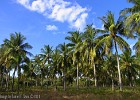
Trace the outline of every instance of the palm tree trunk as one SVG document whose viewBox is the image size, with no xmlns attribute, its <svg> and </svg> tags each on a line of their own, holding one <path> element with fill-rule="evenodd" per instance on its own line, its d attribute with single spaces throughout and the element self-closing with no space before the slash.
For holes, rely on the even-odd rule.
<svg viewBox="0 0 140 100">
<path fill-rule="evenodd" d="M 12 91 L 14 91 L 14 80 L 16 68 L 16 66 L 13 73 L 12 85 Z"/>
<path fill-rule="evenodd" d="M 77 66 L 77 91 L 79 88 L 79 74 L 78 63 Z"/>
<path fill-rule="evenodd" d="M 41 88 L 43 85 L 43 75 L 41 73 Z"/>
<path fill-rule="evenodd" d="M 42 68 L 41 75 L 41 87 L 43 87 L 43 78 L 44 72 L 44 68 Z"/>
<path fill-rule="evenodd" d="M 9 86 L 8 85 L 9 82 L 8 77 L 8 70 L 6 73 L 6 89 L 7 91 Z"/>
<path fill-rule="evenodd" d="M 64 80 L 63 78 L 64 86 L 64 92 L 66 89 L 66 80 L 65 71 L 64 73 Z"/>
<path fill-rule="evenodd" d="M 96 88 L 97 86 L 97 82 L 96 71 L 96 67 L 95 63 L 93 64 L 94 70 L 94 76 L 95 84 L 94 82 Z"/>
<path fill-rule="evenodd" d="M 116 42 L 114 41 L 116 53 L 117 61 L 117 65 L 119 78 L 119 83 L 120 91 L 122 91 L 122 83 L 120 70 L 120 66 L 119 62 L 120 64 L 119 59 L 118 52 Z"/>
<path fill-rule="evenodd" d="M 17 66 L 18 70 L 18 93 L 19 91 L 19 85 L 20 73 L 19 65 Z"/>
<path fill-rule="evenodd" d="M 9 84 L 10 78 L 10 72 L 9 70 L 8 79 L 8 89 L 9 91 L 9 87 L 10 83 Z"/>
<path fill-rule="evenodd" d="M 1 89 L 3 86 L 3 69 L 1 65 Z"/>
<path fill-rule="evenodd" d="M 63 72 L 64 76 L 64 91 L 66 91 L 66 70 L 67 66 L 66 59 L 66 54 L 64 57 L 64 67 L 63 65 L 64 69 L 64 74 Z"/>
<path fill-rule="evenodd" d="M 114 84 L 113 75 L 111 73 L 111 77 L 112 85 L 112 91 L 114 91 Z"/>
<path fill-rule="evenodd" d="M 36 88 L 38 86 L 37 79 L 36 81 Z"/>
</svg>

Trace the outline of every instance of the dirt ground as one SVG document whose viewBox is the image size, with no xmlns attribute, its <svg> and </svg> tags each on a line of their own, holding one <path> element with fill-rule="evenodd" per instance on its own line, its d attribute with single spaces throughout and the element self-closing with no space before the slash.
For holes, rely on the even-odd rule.
<svg viewBox="0 0 140 100">
<path fill-rule="evenodd" d="M 42 91 L 36 92 L 38 91 L 34 92 L 36 91 L 32 92 L 31 91 L 25 94 L 24 93 L 19 95 L 15 94 L 11 94 L 3 95 L 5 94 L 0 94 L 0 100 L 140 100 L 140 94 L 126 93 L 112 93 L 102 94 L 86 93 L 79 93 L 81 94 L 63 92 L 61 91 L 62 92 L 56 91 Z"/>
</svg>

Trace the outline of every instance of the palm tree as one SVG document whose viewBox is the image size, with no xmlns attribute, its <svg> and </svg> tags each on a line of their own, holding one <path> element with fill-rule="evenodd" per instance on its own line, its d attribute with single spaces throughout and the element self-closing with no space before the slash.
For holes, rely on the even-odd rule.
<svg viewBox="0 0 140 100">
<path fill-rule="evenodd" d="M 73 62 L 73 66 L 75 66 L 76 64 L 77 68 L 76 66 L 77 72 L 77 91 L 79 88 L 79 70 L 80 56 L 80 49 L 79 49 L 82 43 L 82 35 L 79 31 L 75 31 L 73 32 L 69 32 L 70 36 L 67 36 L 65 39 L 70 41 L 70 43 L 68 43 L 69 48 L 70 46 L 71 51 L 71 55 L 74 55 L 72 56 Z"/>
<path fill-rule="evenodd" d="M 119 81 L 120 91 L 122 91 L 122 82 L 121 78 L 120 65 L 118 53 L 118 46 L 122 51 L 129 50 L 130 48 L 128 43 L 127 45 L 127 42 L 120 36 L 123 36 L 128 37 L 125 32 L 124 25 L 122 21 L 122 19 L 120 16 L 119 19 L 118 18 L 117 22 L 115 22 L 114 15 L 113 16 L 112 12 L 109 11 L 107 14 L 107 16 L 103 16 L 103 17 L 99 19 L 103 22 L 104 26 L 104 31 L 106 33 L 98 37 L 98 38 L 100 41 L 96 47 L 97 47 L 101 44 L 104 44 L 104 49 L 106 50 L 106 54 L 109 50 L 113 50 L 113 46 L 114 47 L 117 61 L 117 65 L 118 71 Z"/>
<path fill-rule="evenodd" d="M 68 54 L 69 50 L 67 44 L 65 43 L 61 44 L 58 45 L 58 49 L 60 52 L 60 62 L 62 67 L 63 73 L 63 78 L 64 86 L 64 90 L 66 90 L 66 76 L 68 64 L 67 57 L 68 59 Z"/>
<path fill-rule="evenodd" d="M 42 88 L 43 84 L 43 78 L 44 72 L 42 71 L 44 71 L 42 67 L 42 61 L 40 55 L 39 54 L 35 56 L 34 55 L 33 61 L 35 69 L 36 74 L 40 76 L 41 78 L 41 82 L 40 80 L 41 86 Z"/>
<path fill-rule="evenodd" d="M 19 85 L 20 73 L 20 69 L 21 71 L 20 65 L 23 60 L 27 55 L 28 53 L 28 55 L 32 55 L 31 53 L 27 51 L 27 49 L 31 49 L 33 47 L 27 43 L 24 43 L 26 39 L 21 33 L 16 33 L 16 31 L 14 35 L 13 33 L 11 34 L 10 35 L 10 39 L 5 39 L 4 42 L 3 46 L 4 44 L 7 48 L 6 51 L 6 55 L 12 56 L 11 57 L 13 60 L 16 66 L 15 67 L 13 75 L 13 83 L 12 88 L 14 84 L 14 78 L 16 69 L 18 72 L 18 91 L 19 89 Z M 12 89 L 13 91 L 13 88 Z"/>
<path fill-rule="evenodd" d="M 1 46 L 0 49 L 0 70 L 1 82 L 1 89 L 3 86 L 3 81 L 4 69 L 5 69 L 3 65 L 4 65 L 5 59 L 4 53 L 5 49 L 5 48 Z"/>
<path fill-rule="evenodd" d="M 42 52 L 39 56 L 41 57 L 41 67 L 42 73 L 40 73 L 45 75 L 42 75 L 42 85 L 43 83 L 43 76 L 44 76 L 49 73 L 46 73 L 50 66 L 52 61 L 51 59 L 53 51 L 52 52 L 52 47 L 49 46 L 51 45 L 45 45 L 44 48 L 41 49 L 41 53 Z M 47 65 L 47 66 L 46 67 L 46 65 Z"/>
<path fill-rule="evenodd" d="M 56 75 L 59 77 L 62 75 L 61 66 L 60 67 L 61 63 L 60 55 L 61 57 L 60 52 L 57 48 L 53 51 L 52 56 L 52 64 L 50 68 L 50 73 L 52 77 L 55 82 L 54 81 L 55 85 L 55 89 L 57 89 L 57 85 L 56 81 L 58 81 L 55 79 L 57 78 Z"/>
<path fill-rule="evenodd" d="M 133 7 L 129 8 L 126 8 L 122 10 L 120 14 L 123 15 L 128 15 L 126 18 L 125 23 L 128 31 L 129 30 L 131 32 L 133 32 L 140 33 L 140 24 L 139 26 L 140 18 L 140 1 L 138 0 L 128 0 L 128 2 L 133 4 Z"/>
<path fill-rule="evenodd" d="M 28 79 L 30 79 L 30 83 L 32 83 L 34 78 L 35 79 L 36 78 L 36 73 L 35 73 L 35 62 L 32 59 L 30 59 L 27 57 L 22 65 L 21 65 L 21 67 L 23 69 L 23 76 L 22 77 L 23 79 L 22 81 L 24 81 L 24 86 L 25 86 L 25 82 L 27 82 L 28 85 L 29 82 L 28 82 Z M 37 86 L 37 80 L 36 80 L 36 86 Z M 29 86 L 27 85 L 27 86 Z"/>
<path fill-rule="evenodd" d="M 83 35 L 84 42 L 83 43 L 83 47 L 84 45 L 83 50 L 85 51 L 86 55 L 86 59 L 88 59 L 88 61 L 89 65 L 93 66 L 94 71 L 94 75 L 95 87 L 97 86 L 97 79 L 96 70 L 95 57 L 96 53 L 95 55 L 96 52 L 95 47 L 96 44 L 95 39 L 97 34 L 97 30 L 94 28 L 93 27 L 92 23 L 91 25 L 86 25 L 88 26 L 84 29 L 86 29 Z"/>
<path fill-rule="evenodd" d="M 103 65 L 103 70 L 106 72 L 108 80 L 109 79 L 111 79 L 112 91 L 114 90 L 114 80 L 117 67 L 116 69 L 117 60 L 116 62 L 116 56 L 114 55 L 105 55 L 103 64 L 102 67 Z M 104 75 L 101 74 L 103 78 L 105 75 L 106 76 L 105 73 L 103 73 Z M 105 76 L 105 78 L 106 81 L 106 77 Z"/>
<path fill-rule="evenodd" d="M 53 50 L 52 52 L 52 47 L 49 46 L 51 45 L 45 45 L 44 48 L 41 49 L 42 54 L 39 55 L 42 57 L 43 61 L 42 60 L 43 65 L 45 65 L 47 61 L 47 64 L 50 64 L 51 62 L 51 57 Z"/>
<path fill-rule="evenodd" d="M 140 56 L 140 36 L 138 40 L 139 41 L 137 41 L 133 47 L 133 48 L 135 51 L 135 53 L 137 57 Z"/>
<path fill-rule="evenodd" d="M 131 86 L 134 86 L 133 81 L 134 83 L 134 79 L 136 79 L 136 75 L 138 75 L 138 74 L 137 70 L 139 66 L 140 65 L 136 64 L 136 56 L 135 55 L 133 56 L 131 55 L 131 51 L 126 51 L 121 55 L 120 56 L 120 60 L 122 68 L 122 69 L 125 75 L 123 76 L 126 77 L 127 77 L 129 82 L 130 87 Z"/>
</svg>

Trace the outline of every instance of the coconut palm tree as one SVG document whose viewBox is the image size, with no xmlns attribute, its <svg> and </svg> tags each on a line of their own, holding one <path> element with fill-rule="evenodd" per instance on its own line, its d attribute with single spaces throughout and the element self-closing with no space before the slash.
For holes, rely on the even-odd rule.
<svg viewBox="0 0 140 100">
<path fill-rule="evenodd" d="M 39 54 L 41 62 L 41 66 L 42 74 L 41 72 L 42 76 L 42 86 L 43 84 L 43 76 L 45 76 L 49 74 L 47 73 L 50 66 L 51 68 L 52 57 L 51 59 L 52 55 L 53 51 L 52 52 L 52 47 L 49 46 L 51 45 L 45 45 L 44 48 L 41 49 L 41 52 L 43 53 Z"/>
<path fill-rule="evenodd" d="M 14 35 L 14 33 L 10 34 L 10 39 L 6 39 L 4 40 L 4 44 L 2 45 L 5 45 L 7 49 L 6 50 L 6 55 L 7 55 L 11 56 L 11 60 L 12 58 L 16 66 L 15 67 L 13 75 L 13 86 L 14 84 L 14 80 L 15 72 L 17 69 L 18 73 L 18 89 L 19 91 L 19 86 L 20 72 L 21 70 L 20 65 L 24 58 L 28 55 L 32 55 L 31 53 L 26 50 L 33 48 L 32 47 L 32 46 L 27 43 L 25 43 L 26 38 L 20 33 L 16 33 L 16 31 Z"/>
<path fill-rule="evenodd" d="M 136 55 L 132 56 L 132 52 L 130 51 L 125 51 L 124 53 L 120 55 L 120 63 L 121 61 L 122 71 L 123 71 L 125 75 L 123 76 L 127 77 L 128 81 L 129 81 L 129 85 L 132 86 L 134 86 L 134 81 L 136 78 L 136 77 L 138 74 L 137 69 L 138 71 L 139 66 L 136 62 L 136 56 L 134 56 Z"/>
<path fill-rule="evenodd" d="M 131 33 L 132 35 L 132 32 L 140 33 L 140 23 L 139 25 L 140 21 L 140 1 L 138 0 L 127 0 L 128 2 L 133 4 L 134 5 L 130 8 L 126 8 L 124 9 L 119 13 L 122 15 L 127 15 L 125 22 L 127 30 L 129 30 Z"/>
<path fill-rule="evenodd" d="M 83 35 L 83 40 L 84 38 L 83 45 L 83 50 L 84 50 L 86 55 L 86 59 L 88 59 L 88 62 L 91 67 L 93 66 L 94 71 L 94 75 L 95 87 L 97 86 L 97 78 L 96 71 L 95 56 L 96 51 L 95 48 L 96 42 L 95 41 L 97 34 L 97 30 L 94 28 L 93 27 L 92 23 L 91 25 L 87 25 L 85 29 L 85 31 Z"/>
<path fill-rule="evenodd" d="M 44 48 L 41 49 L 42 54 L 41 52 L 40 57 L 41 55 L 43 65 L 47 64 L 45 63 L 50 64 L 51 62 L 51 57 L 53 50 L 52 52 L 52 47 L 49 46 L 51 45 L 44 45 Z"/>
<path fill-rule="evenodd" d="M 25 62 L 21 65 L 22 71 L 23 69 L 22 81 L 24 81 L 24 87 L 26 82 L 28 83 L 26 84 L 30 83 L 27 81 L 29 80 L 31 84 L 32 82 L 34 81 L 32 80 L 36 78 L 35 67 L 35 62 L 31 59 L 28 58 L 28 57 L 23 61 Z M 36 87 L 37 85 L 37 79 L 36 81 Z M 28 86 L 28 85 L 27 85 L 27 86 Z"/>
<path fill-rule="evenodd" d="M 68 45 L 65 43 L 61 44 L 58 45 L 58 49 L 60 52 L 60 62 L 62 67 L 63 73 L 63 78 L 64 86 L 64 90 L 66 90 L 66 77 L 68 64 L 68 58 L 67 60 L 68 56 L 68 51 L 69 53 Z"/>
<path fill-rule="evenodd" d="M 113 50 L 113 46 L 115 51 L 117 62 L 118 73 L 119 79 L 119 83 L 120 91 L 122 91 L 122 83 L 121 76 L 120 67 L 120 63 L 118 53 L 118 48 L 121 48 L 119 49 L 123 51 L 128 50 L 130 50 L 129 44 L 127 44 L 127 42 L 121 37 L 123 36 L 127 37 L 129 36 L 125 33 L 124 24 L 121 17 L 118 17 L 120 18 L 116 21 L 118 22 L 115 22 L 114 15 L 110 10 L 105 17 L 104 15 L 102 18 L 98 18 L 103 22 L 104 26 L 104 31 L 105 33 L 97 38 L 100 40 L 100 41 L 96 47 L 97 47 L 101 44 L 104 44 L 104 49 L 106 50 L 106 54 L 109 50 Z"/>
<path fill-rule="evenodd" d="M 106 80 L 105 78 L 111 79 L 112 91 L 114 90 L 114 80 L 115 80 L 116 70 L 117 70 L 116 64 L 117 64 L 117 61 L 116 61 L 116 55 L 113 55 L 113 54 L 112 55 L 105 55 L 103 64 L 102 63 L 103 71 L 105 71 L 105 73 L 103 73 L 104 75 L 103 75 L 101 73 L 102 77 L 106 76 L 104 79 Z M 106 73 L 106 75 L 105 74 Z M 106 76 L 107 75 L 107 76 Z"/>
<path fill-rule="evenodd" d="M 42 61 L 40 55 L 39 54 L 35 56 L 34 55 L 33 61 L 35 69 L 34 69 L 37 75 L 39 75 L 39 79 L 42 79 L 40 80 L 41 86 L 42 88 L 43 85 L 43 77 L 45 76 L 43 76 L 45 72 L 43 72 L 44 70 L 43 71 L 44 66 L 42 66 Z"/>
<path fill-rule="evenodd" d="M 70 46 L 71 51 L 71 55 L 74 55 L 72 56 L 73 62 L 73 66 L 75 66 L 76 64 L 77 68 L 76 66 L 77 74 L 77 91 L 79 88 L 79 70 L 80 56 L 80 47 L 82 43 L 82 35 L 79 31 L 76 31 L 72 32 L 67 32 L 71 35 L 69 37 L 68 35 L 65 39 L 70 41 L 70 43 L 68 43 L 69 48 Z"/>
<path fill-rule="evenodd" d="M 140 56 L 140 36 L 138 40 L 139 41 L 137 41 L 133 47 L 133 48 L 135 51 L 135 53 L 137 57 Z"/>
<path fill-rule="evenodd" d="M 52 63 L 50 69 L 50 75 L 53 79 L 55 84 L 55 89 L 57 89 L 57 78 L 58 76 L 59 78 L 62 74 L 61 67 L 61 62 L 60 55 L 61 57 L 60 52 L 57 48 L 54 50 L 53 49 L 52 58 Z M 57 77 L 55 76 L 57 75 Z"/>
</svg>

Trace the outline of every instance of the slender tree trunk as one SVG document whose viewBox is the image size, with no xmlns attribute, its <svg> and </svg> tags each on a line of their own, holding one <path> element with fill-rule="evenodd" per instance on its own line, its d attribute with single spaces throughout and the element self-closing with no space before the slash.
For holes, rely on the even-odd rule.
<svg viewBox="0 0 140 100">
<path fill-rule="evenodd" d="M 17 66 L 18 70 L 18 93 L 20 88 L 19 86 L 20 76 L 20 66 L 19 65 Z"/>
<path fill-rule="evenodd" d="M 37 79 L 36 81 L 36 88 L 38 86 Z"/>
<path fill-rule="evenodd" d="M 43 80 L 44 68 L 42 68 L 41 79 L 41 87 L 43 87 Z"/>
<path fill-rule="evenodd" d="M 16 68 L 16 66 L 13 73 L 12 85 L 12 91 L 14 91 L 14 80 Z"/>
<path fill-rule="evenodd" d="M 9 84 L 10 80 L 10 72 L 9 70 L 8 79 L 8 89 L 9 91 L 9 87 L 10 83 Z"/>
<path fill-rule="evenodd" d="M 66 59 L 66 54 L 63 55 L 65 55 L 64 58 L 64 67 L 63 65 L 64 69 L 64 74 L 63 72 L 64 76 L 64 91 L 66 91 L 66 70 L 67 66 Z"/>
<path fill-rule="evenodd" d="M 114 91 L 114 86 L 113 75 L 111 73 L 111 77 L 112 85 L 112 91 Z"/>
<path fill-rule="evenodd" d="M 132 87 L 132 82 L 131 73 L 129 71 L 128 74 L 129 86 Z"/>
<path fill-rule="evenodd" d="M 116 42 L 114 41 L 116 53 L 117 61 L 118 74 L 119 78 L 119 83 L 120 91 L 122 91 L 122 82 L 121 77 L 120 66 L 119 62 L 120 64 L 119 59 L 118 52 Z"/>
<path fill-rule="evenodd" d="M 27 80 L 27 88 L 29 86 L 29 82 Z"/>
<path fill-rule="evenodd" d="M 41 88 L 43 85 L 43 75 L 41 73 Z"/>
<path fill-rule="evenodd" d="M 79 74 L 78 63 L 77 66 L 77 91 L 79 88 Z"/>
<path fill-rule="evenodd" d="M 94 70 L 94 77 L 95 83 L 94 84 L 96 88 L 97 86 L 97 82 L 96 71 L 96 67 L 95 63 L 93 64 Z"/>
<path fill-rule="evenodd" d="M 54 86 L 54 91 L 57 91 L 57 78 L 53 77 L 54 84 L 55 88 Z"/>
<path fill-rule="evenodd" d="M 8 70 L 6 73 L 6 89 L 7 91 L 9 86 L 8 85 L 9 81 L 8 76 Z"/>
<path fill-rule="evenodd" d="M 64 92 L 66 89 L 66 81 L 65 70 L 64 72 L 64 80 L 63 78 L 64 86 Z M 65 69 L 65 68 L 64 67 L 64 69 Z"/>
<path fill-rule="evenodd" d="M 87 89 L 89 86 L 88 82 L 89 80 L 88 75 L 86 75 L 86 85 L 85 83 L 86 87 Z"/>
<path fill-rule="evenodd" d="M 1 89 L 3 86 L 3 65 L 1 68 Z"/>
</svg>

